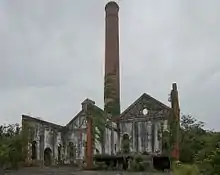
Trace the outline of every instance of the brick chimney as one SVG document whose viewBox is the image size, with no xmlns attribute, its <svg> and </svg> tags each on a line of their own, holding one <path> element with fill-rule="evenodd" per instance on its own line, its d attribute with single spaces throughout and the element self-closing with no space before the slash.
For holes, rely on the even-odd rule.
<svg viewBox="0 0 220 175">
<path fill-rule="evenodd" d="M 106 4 L 105 9 L 106 14 L 105 25 L 105 70 L 104 101 L 105 107 L 104 105 L 105 112 L 109 113 L 112 117 L 116 117 L 116 116 L 120 115 L 120 78 L 119 57 L 119 26 L 118 17 L 119 7 L 117 3 L 113 1 L 111 1 Z"/>
</svg>

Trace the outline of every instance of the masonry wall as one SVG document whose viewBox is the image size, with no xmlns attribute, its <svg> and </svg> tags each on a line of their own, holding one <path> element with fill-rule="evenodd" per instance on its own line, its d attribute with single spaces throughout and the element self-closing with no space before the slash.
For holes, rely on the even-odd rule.
<svg viewBox="0 0 220 175">
<path fill-rule="evenodd" d="M 151 154 L 156 153 L 162 153 L 162 128 L 164 121 L 160 121 L 150 122 L 152 121 L 145 122 L 141 121 L 143 122 L 126 122 L 120 123 L 121 136 L 120 137 L 120 142 L 121 144 L 122 140 L 124 134 L 128 134 L 130 138 L 130 151 L 133 152 L 147 152 Z"/>
<path fill-rule="evenodd" d="M 107 127 L 106 130 L 106 134 L 105 139 L 106 137 L 105 144 L 105 154 L 112 155 L 110 154 L 115 154 L 119 151 L 119 147 L 118 140 L 117 132 L 113 130 L 112 129 Z M 115 128 L 116 128 L 116 126 L 112 126 Z M 113 137 L 113 139 L 111 138 Z M 113 133 L 113 136 L 112 135 Z"/>
<path fill-rule="evenodd" d="M 23 130 L 26 130 L 27 134 L 27 147 L 25 148 L 27 152 L 26 159 L 26 164 L 32 164 L 43 165 L 44 163 L 44 151 L 49 148 L 50 152 L 51 160 L 51 164 L 54 165 L 58 163 L 58 147 L 59 145 L 63 145 L 62 140 L 62 128 L 58 126 L 45 122 L 41 120 L 35 119 L 27 116 L 23 116 L 22 119 L 22 124 Z M 34 153 L 32 149 L 34 143 L 35 147 L 36 153 L 36 156 L 33 157 Z M 61 159 L 63 158 L 62 154 L 63 156 L 62 150 L 60 154 Z"/>
</svg>

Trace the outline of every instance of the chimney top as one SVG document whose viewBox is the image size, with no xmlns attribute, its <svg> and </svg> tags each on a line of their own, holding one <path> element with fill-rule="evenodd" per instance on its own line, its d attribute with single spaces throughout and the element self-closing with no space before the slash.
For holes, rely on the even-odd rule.
<svg viewBox="0 0 220 175">
<path fill-rule="evenodd" d="M 173 83 L 172 86 L 173 90 L 177 90 L 177 83 Z"/>
<path fill-rule="evenodd" d="M 113 10 L 117 12 L 119 11 L 119 6 L 115 1 L 111 1 L 107 3 L 105 7 L 105 11 L 110 11 L 108 10 L 112 11 Z"/>
<path fill-rule="evenodd" d="M 91 104 L 95 105 L 95 102 L 88 98 L 87 98 L 81 103 L 82 105 L 87 104 Z"/>
<path fill-rule="evenodd" d="M 95 105 L 95 102 L 87 98 L 88 99 L 86 99 L 81 103 L 83 111 L 84 110 L 88 110 L 88 106 L 93 105 Z"/>
</svg>

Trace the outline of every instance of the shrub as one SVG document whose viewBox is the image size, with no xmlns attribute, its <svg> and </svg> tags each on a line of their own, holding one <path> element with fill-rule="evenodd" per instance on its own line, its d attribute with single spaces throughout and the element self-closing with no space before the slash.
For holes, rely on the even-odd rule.
<svg viewBox="0 0 220 175">
<path fill-rule="evenodd" d="M 143 161 L 143 157 L 141 155 L 138 155 L 134 156 L 135 163 L 136 161 L 138 163 Z"/>
<path fill-rule="evenodd" d="M 135 157 L 134 155 L 134 159 L 131 161 L 130 165 L 130 169 L 129 169 L 130 171 L 141 172 L 150 170 L 150 162 L 146 160 L 145 161 L 141 155 L 136 155 Z"/>
<path fill-rule="evenodd" d="M 199 175 L 200 173 L 197 167 L 198 166 L 193 165 L 181 164 L 174 163 L 173 166 L 173 174 L 178 175 Z"/>
<path fill-rule="evenodd" d="M 8 126 L 1 126 L 0 143 L 0 167 L 4 168 L 5 169 L 9 169 L 18 168 L 20 163 L 21 163 L 24 158 L 23 152 L 22 149 L 23 145 L 23 141 L 22 136 L 17 125 L 10 125 Z"/>
<path fill-rule="evenodd" d="M 129 170 L 132 171 L 137 171 L 141 168 L 139 168 L 139 165 L 134 159 L 131 163 L 130 168 Z"/>
<path fill-rule="evenodd" d="M 213 153 L 211 157 L 210 158 L 210 162 L 213 168 L 213 173 L 216 174 L 220 174 L 220 150 L 218 147 Z"/>
<path fill-rule="evenodd" d="M 94 166 L 94 170 L 107 170 L 108 167 L 105 162 L 96 162 Z"/>
</svg>

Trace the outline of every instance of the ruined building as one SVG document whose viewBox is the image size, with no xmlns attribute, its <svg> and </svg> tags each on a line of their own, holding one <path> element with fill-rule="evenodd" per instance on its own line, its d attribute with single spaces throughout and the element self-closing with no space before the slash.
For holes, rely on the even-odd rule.
<svg viewBox="0 0 220 175">
<path fill-rule="evenodd" d="M 92 143 L 87 139 L 89 138 L 87 130 L 88 117 L 95 118 L 99 121 L 104 122 L 98 130 L 99 139 L 96 140 L 93 149 L 93 154 L 115 154 L 125 149 L 122 144 L 126 139 L 129 144 L 127 145 L 129 152 L 147 152 L 150 154 L 163 154 L 170 145 L 166 140 L 169 134 L 175 127 L 171 128 L 170 119 L 175 117 L 178 123 L 178 115 L 179 110 L 176 84 L 173 84 L 173 90 L 171 94 L 171 98 L 175 99 L 170 108 L 144 92 L 138 99 L 122 112 L 120 108 L 120 97 L 119 54 L 119 21 L 118 17 L 119 7 L 117 3 L 113 2 L 109 2 L 105 8 L 106 15 L 105 24 L 105 62 L 104 109 L 96 106 L 94 101 L 87 99 L 81 103 L 82 107 L 76 116 L 75 115 L 65 127 L 25 115 L 22 115 L 22 124 L 23 130 L 27 133 L 26 162 L 30 164 L 38 164 L 53 165 L 61 162 L 65 164 L 69 164 L 78 161 L 82 161 L 86 158 L 87 145 Z M 173 142 L 172 154 L 178 156 L 178 144 L 174 138 Z M 175 139 L 179 135 L 172 134 Z M 173 107 L 177 111 L 174 115 Z"/>
</svg>

